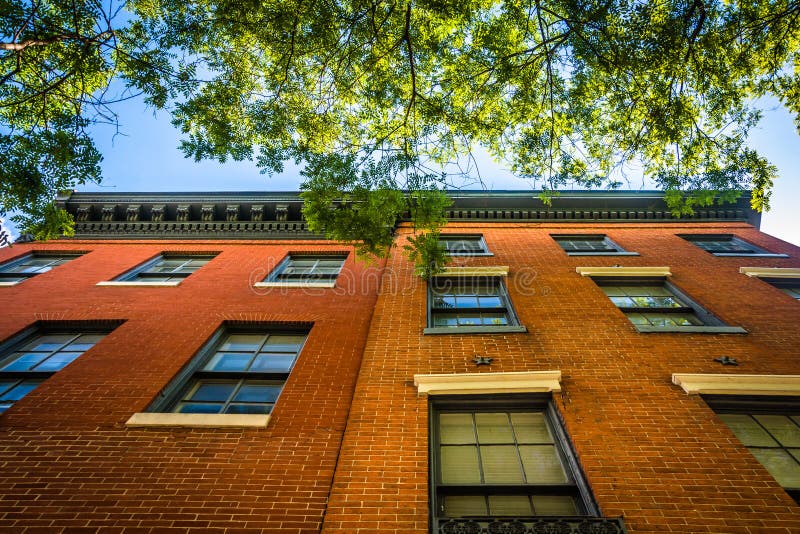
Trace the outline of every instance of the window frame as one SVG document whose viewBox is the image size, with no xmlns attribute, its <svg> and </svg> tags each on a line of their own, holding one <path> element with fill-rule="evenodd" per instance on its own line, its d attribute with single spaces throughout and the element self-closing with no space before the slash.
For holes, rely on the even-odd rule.
<svg viewBox="0 0 800 534">
<path fill-rule="evenodd" d="M 454 257 L 482 257 L 495 256 L 492 252 L 489 251 L 487 243 L 483 234 L 473 234 L 443 233 L 439 235 L 438 242 L 440 246 L 445 249 L 445 253 L 449 256 Z M 442 246 L 442 242 L 449 239 L 454 240 L 473 240 L 477 241 L 481 249 L 479 252 L 467 251 L 461 252 L 449 250 L 446 246 Z"/>
<path fill-rule="evenodd" d="M 349 256 L 349 252 L 335 252 L 307 253 L 289 252 L 267 276 L 263 281 L 253 285 L 256 287 L 311 287 L 330 288 L 334 287 L 339 276 L 343 270 Z M 292 279 L 283 279 L 284 271 L 291 266 L 292 262 L 301 259 L 314 259 L 318 261 L 342 260 L 338 270 L 335 274 L 309 275 L 297 275 Z"/>
<path fill-rule="evenodd" d="M 35 324 L 19 332 L 0 344 L 0 368 L 12 362 L 11 358 L 15 352 L 20 352 L 22 348 L 38 338 L 50 335 L 72 335 L 70 341 L 63 343 L 59 349 L 51 351 L 49 356 L 36 365 L 44 362 L 83 335 L 102 335 L 105 339 L 112 331 L 122 323 L 115 321 L 106 322 L 92 321 L 65 321 L 63 322 L 45 322 Z M 0 379 L 16 380 L 21 381 L 0 393 L 4 394 L 26 380 L 39 381 L 36 386 L 15 401 L 6 410 L 0 411 L 0 414 L 4 413 L 20 400 L 36 389 L 48 379 L 73 363 L 73 360 L 59 369 L 51 371 L 22 370 L 12 371 L 6 371 L 0 370 Z M 81 352 L 77 359 L 92 349 L 104 339 L 100 339 L 89 348 Z"/>
<path fill-rule="evenodd" d="M 629 320 L 636 330 L 642 333 L 724 333 L 747 334 L 746 330 L 740 327 L 729 326 L 715 315 L 699 304 L 686 293 L 676 286 L 666 276 L 599 276 L 595 275 L 590 277 L 597 287 L 612 286 L 634 287 L 639 286 L 661 286 L 673 295 L 676 299 L 685 305 L 680 307 L 621 307 L 616 305 L 608 295 L 604 294 L 610 303 Z M 640 325 L 633 322 L 627 314 L 644 313 L 692 313 L 703 324 L 699 325 L 675 326 L 664 326 Z"/>
<path fill-rule="evenodd" d="M 118 276 L 109 282 L 102 282 L 97 285 L 131 285 L 154 286 L 177 286 L 187 278 L 204 267 L 217 256 L 219 252 L 178 252 L 164 251 Z M 193 271 L 184 273 L 180 272 L 163 273 L 147 272 L 165 260 L 176 259 L 185 259 L 186 262 L 202 258 L 207 258 L 205 263 Z M 165 277 L 174 278 L 178 280 L 158 281 L 148 281 L 148 278 L 162 278 Z"/>
<path fill-rule="evenodd" d="M 568 256 L 639 256 L 639 253 L 626 251 L 624 248 L 612 240 L 605 234 L 550 234 L 550 236 Z M 569 240 L 600 241 L 606 246 L 614 250 L 601 251 L 593 250 L 568 250 L 561 241 L 568 241 Z"/>
<path fill-rule="evenodd" d="M 502 494 L 511 495 L 571 495 L 580 511 L 580 516 L 562 516 L 587 518 L 599 516 L 599 510 L 563 425 L 563 421 L 554 406 L 551 394 L 523 394 L 471 395 L 443 395 L 429 396 L 428 408 L 429 454 L 429 515 L 433 533 L 439 532 L 439 522 L 455 519 L 443 515 L 443 496 L 448 495 Z M 516 412 L 542 412 L 552 434 L 557 455 L 570 482 L 562 484 L 445 484 L 441 482 L 441 457 L 440 452 L 441 438 L 437 420 L 440 413 L 474 413 L 491 411 Z M 524 516 L 523 520 L 533 520 L 560 516 Z M 481 518 L 508 518 L 511 516 L 477 516 Z"/>
<path fill-rule="evenodd" d="M 521 324 L 507 290 L 503 276 L 461 276 L 444 275 L 433 277 L 426 285 L 426 309 L 427 313 L 426 326 L 423 331 L 424 334 L 467 334 L 527 332 L 526 328 Z M 450 327 L 446 326 L 435 326 L 434 318 L 438 310 L 444 312 L 444 308 L 433 308 L 434 296 L 434 286 L 437 281 L 452 280 L 452 287 L 472 285 L 473 286 L 485 283 L 490 283 L 498 288 L 497 294 L 504 306 L 493 308 L 459 308 L 453 309 L 465 313 L 479 313 L 489 310 L 495 311 L 504 310 L 508 320 L 507 325 L 474 325 Z"/>
<path fill-rule="evenodd" d="M 81 256 L 85 255 L 87 251 L 67 251 L 61 250 L 57 251 L 41 250 L 31 250 L 18 257 L 8 260 L 0 265 L 0 286 L 11 286 L 19 284 L 29 279 L 50 271 Z M 51 257 L 64 259 L 66 260 L 51 267 L 47 271 L 28 273 L 22 272 L 9 272 L 5 270 L 23 264 L 26 260 L 39 257 Z M 6 281 L 11 278 L 20 278 L 22 280 Z"/>
<path fill-rule="evenodd" d="M 800 302 L 800 278 L 776 277 L 763 276 L 758 278 L 780 291 L 784 294 L 798 302 Z M 797 297 L 784 290 L 784 288 L 795 289 L 798 295 Z"/>
<path fill-rule="evenodd" d="M 715 414 L 764 415 L 778 415 L 800 417 L 800 398 L 792 396 L 745 395 L 701 394 L 702 399 Z M 800 485 L 794 489 L 781 486 L 785 492 L 800 505 Z M 780 447 L 763 447 L 767 448 L 778 448 L 785 451 L 787 447 L 782 445 L 777 439 L 773 437 L 771 432 L 756 421 L 772 439 L 778 443 Z M 741 442 L 737 437 L 738 442 L 749 451 L 750 447 Z M 753 455 L 755 461 L 769 471 L 757 458 Z M 719 421 L 727 428 L 734 432 L 724 421 Z M 799 465 L 800 460 L 789 454 Z M 800 423 L 795 422 L 799 428 Z M 776 483 L 780 485 L 776 478 Z"/>
<path fill-rule="evenodd" d="M 182 415 L 197 415 L 190 412 L 178 412 L 174 410 L 200 380 L 238 380 L 237 389 L 244 380 L 265 381 L 281 381 L 281 391 L 273 403 L 274 410 L 293 369 L 295 368 L 309 337 L 313 325 L 307 324 L 280 325 L 259 323 L 242 325 L 224 325 L 216 330 L 188 362 L 150 404 L 145 411 L 152 413 Z M 285 372 L 214 371 L 207 371 L 202 369 L 217 352 L 217 349 L 228 336 L 235 334 L 288 335 L 302 335 L 306 338 L 300 348 L 290 369 Z M 202 414 L 207 415 L 229 416 L 238 414 L 220 412 L 216 414 Z"/>
<path fill-rule="evenodd" d="M 790 256 L 779 253 L 772 253 L 733 234 L 675 234 L 679 237 L 706 252 L 719 257 L 775 257 L 786 258 Z M 749 248 L 753 252 L 726 252 L 723 250 L 713 251 L 703 247 L 697 244 L 704 241 L 728 241 L 733 244 Z"/>
</svg>

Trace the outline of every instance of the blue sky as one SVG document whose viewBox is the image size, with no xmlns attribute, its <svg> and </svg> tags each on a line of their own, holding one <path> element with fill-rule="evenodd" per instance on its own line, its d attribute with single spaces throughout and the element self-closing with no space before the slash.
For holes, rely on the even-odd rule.
<svg viewBox="0 0 800 534">
<path fill-rule="evenodd" d="M 285 172 L 271 177 L 261 174 L 252 162 L 228 162 L 224 164 L 207 161 L 197 163 L 184 157 L 178 149 L 180 134 L 170 123 L 168 113 L 148 111 L 137 98 L 118 107 L 121 134 L 114 136 L 114 129 L 106 126 L 95 127 L 95 139 L 105 159 L 102 164 L 104 179 L 101 185 L 94 184 L 78 187 L 79 191 L 109 191 L 119 192 L 142 191 L 219 191 L 298 190 L 300 179 L 296 168 L 288 166 Z M 780 179 L 776 182 L 771 203 L 772 209 L 762 216 L 762 231 L 800 246 L 800 209 L 794 205 L 794 200 L 800 198 L 800 138 L 789 114 L 775 101 L 763 101 L 764 117 L 759 128 L 753 132 L 750 143 L 779 168 Z M 485 156 L 479 159 L 480 170 L 485 186 L 489 189 L 531 189 L 529 182 L 514 177 Z"/>
</svg>

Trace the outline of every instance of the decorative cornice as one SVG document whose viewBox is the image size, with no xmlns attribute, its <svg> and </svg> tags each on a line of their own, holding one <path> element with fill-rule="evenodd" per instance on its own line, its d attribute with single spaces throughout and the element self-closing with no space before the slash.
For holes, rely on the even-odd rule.
<svg viewBox="0 0 800 534">
<path fill-rule="evenodd" d="M 688 394 L 718 394 L 741 395 L 771 395 L 800 396 L 800 375 L 755 375 L 721 374 L 676 374 L 672 375 L 672 383 L 679 386 Z"/>
<path fill-rule="evenodd" d="M 76 238 L 103 239 L 158 238 L 285 238 L 317 239 L 322 236 L 312 234 L 306 229 L 302 213 L 303 202 L 298 192 L 221 192 L 185 193 L 75 193 L 57 198 L 57 204 L 76 217 Z M 540 200 L 536 191 L 451 191 L 453 204 L 446 212 L 447 219 L 454 222 L 638 222 L 747 222 L 758 227 L 761 215 L 749 208 L 749 196 L 745 194 L 734 204 L 706 209 L 697 209 L 693 215 L 674 217 L 666 207 L 662 192 L 644 191 L 595 192 L 589 191 L 563 191 L 548 206 Z M 251 223 L 266 223 L 271 226 L 263 227 Z M 229 226 L 247 222 L 250 226 Z M 411 215 L 405 214 L 403 220 L 408 220 Z"/>
<path fill-rule="evenodd" d="M 756 267 L 740 267 L 739 272 L 750 277 L 781 278 L 800 278 L 800 268 L 778 268 Z"/>
<path fill-rule="evenodd" d="M 461 394 L 536 393 L 557 392 L 561 390 L 560 383 L 561 371 L 517 372 L 483 373 L 440 374 L 414 375 L 414 383 L 420 395 Z"/>
</svg>

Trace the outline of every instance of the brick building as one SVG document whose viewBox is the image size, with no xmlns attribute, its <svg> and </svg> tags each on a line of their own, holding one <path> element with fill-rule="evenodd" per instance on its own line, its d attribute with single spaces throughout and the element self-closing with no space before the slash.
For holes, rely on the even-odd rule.
<svg viewBox="0 0 800 534">
<path fill-rule="evenodd" d="M 800 527 L 800 363 L 800 249 L 758 231 L 759 218 L 743 199 L 735 205 L 698 211 L 692 218 L 671 218 L 656 193 L 565 193 L 548 209 L 528 192 L 457 193 L 442 240 L 453 258 L 446 271 L 425 284 L 397 247 L 385 263 L 357 263 L 351 248 L 325 241 L 305 230 L 295 194 L 76 194 L 60 200 L 77 218 L 76 238 L 0 249 L 0 443 L 0 530 L 57 532 L 62 530 L 323 533 L 661 533 L 792 533 Z M 401 223 L 395 234 L 400 245 L 412 230 Z"/>
</svg>

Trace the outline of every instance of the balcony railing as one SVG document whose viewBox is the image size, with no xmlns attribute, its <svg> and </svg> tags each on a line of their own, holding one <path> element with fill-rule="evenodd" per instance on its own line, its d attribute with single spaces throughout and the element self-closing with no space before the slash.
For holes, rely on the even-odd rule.
<svg viewBox="0 0 800 534">
<path fill-rule="evenodd" d="M 543 517 L 521 518 L 463 518 L 439 520 L 434 534 L 627 534 L 623 518 L 602 518 L 581 516 L 583 517 Z"/>
</svg>

